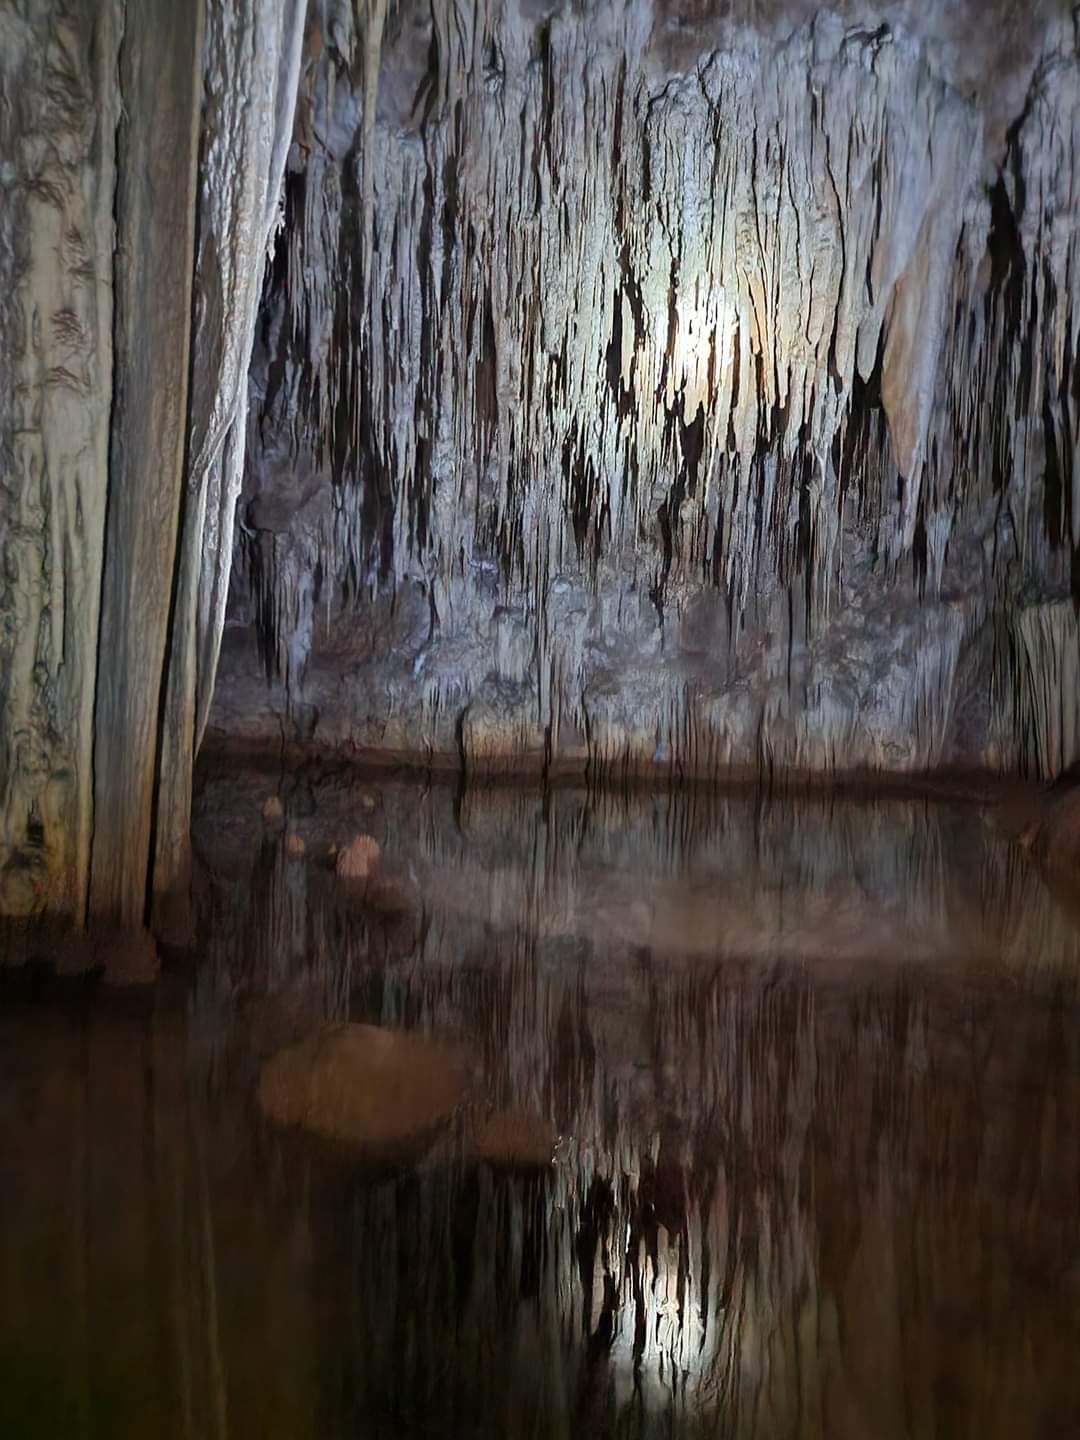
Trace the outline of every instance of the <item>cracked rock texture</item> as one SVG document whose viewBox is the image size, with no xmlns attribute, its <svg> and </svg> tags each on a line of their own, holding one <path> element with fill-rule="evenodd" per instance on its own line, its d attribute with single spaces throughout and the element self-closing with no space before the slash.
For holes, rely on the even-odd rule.
<svg viewBox="0 0 1080 1440">
<path fill-rule="evenodd" d="M 957 764 L 1053 773 L 1077 755 L 1077 555 L 1080 542 L 1078 238 L 1080 95 L 1076 25 L 1068 7 L 902 6 L 596 4 L 555 9 L 518 0 L 386 8 L 373 3 L 309 22 L 282 229 L 265 288 L 251 376 L 251 430 L 225 645 L 210 726 L 229 735 L 434 756 L 478 770 L 586 768 L 597 779 L 634 771 L 713 775 L 734 768 L 910 770 Z"/>
</svg>

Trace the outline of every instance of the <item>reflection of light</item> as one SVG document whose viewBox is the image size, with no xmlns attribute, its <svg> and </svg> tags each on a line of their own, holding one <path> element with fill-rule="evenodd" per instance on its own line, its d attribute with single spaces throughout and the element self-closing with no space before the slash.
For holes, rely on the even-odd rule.
<svg viewBox="0 0 1080 1440">
<path fill-rule="evenodd" d="M 684 392 L 686 413 L 691 413 L 699 404 L 708 405 L 711 388 L 732 365 L 738 326 L 738 313 L 734 302 L 723 286 L 714 286 L 702 293 L 695 287 L 685 291 L 677 298 L 673 341 L 668 354 L 669 319 L 666 313 L 658 315 L 656 321 L 657 388 L 663 381 L 665 359 L 667 363 L 666 401 L 671 406 L 680 391 Z"/>
<path fill-rule="evenodd" d="M 598 1255 L 592 1279 L 593 1306 L 589 1332 L 595 1334 L 600 1323 L 606 1274 L 622 1274 L 619 1302 L 607 1349 L 613 1395 L 619 1407 L 635 1403 L 659 1416 L 679 1391 L 695 1406 L 709 1403 L 708 1392 L 712 1378 L 725 1373 L 724 1339 L 725 1329 L 721 1315 L 710 1314 L 706 1326 L 700 1285 L 701 1249 L 686 1236 L 681 1239 L 669 1235 L 662 1225 L 657 1231 L 655 1256 L 650 1256 L 644 1243 L 631 1253 L 629 1224 L 623 1255 Z M 635 1297 L 634 1286 L 624 1268 L 627 1263 L 638 1274 L 640 1287 Z M 688 1243 L 690 1254 L 682 1253 Z"/>
</svg>

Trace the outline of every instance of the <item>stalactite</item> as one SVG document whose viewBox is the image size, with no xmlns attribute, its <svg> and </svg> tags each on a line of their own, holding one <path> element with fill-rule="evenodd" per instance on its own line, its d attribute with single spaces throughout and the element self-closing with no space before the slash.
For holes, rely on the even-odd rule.
<svg viewBox="0 0 1080 1440">
<path fill-rule="evenodd" d="M 1003 707 L 1011 719 L 1011 731 L 1019 738 L 1019 760 L 1027 774 L 1042 779 L 1057 775 L 1080 755 L 1080 623 L 1072 600 L 1049 605 L 1018 607 L 1010 615 L 1005 653 L 999 659 L 998 683 L 1003 691 Z"/>
<path fill-rule="evenodd" d="M 325 502 L 295 564 L 284 541 L 263 579 L 279 597 L 261 608 L 271 654 L 293 654 L 278 618 L 303 612 L 296 587 L 308 563 L 324 575 L 325 613 L 305 638 L 310 696 L 330 740 L 348 730 L 347 700 L 318 680 L 320 645 L 333 655 L 376 595 L 419 584 L 430 599 L 431 633 L 398 672 L 373 674 L 411 714 L 403 748 L 464 755 L 476 769 L 512 768 L 529 756 L 612 769 L 710 773 L 729 766 L 915 769 L 939 764 L 948 747 L 960 658 L 1015 593 L 1018 576 L 1058 586 L 1075 547 L 1077 265 L 1071 224 L 1080 88 L 1072 27 L 1042 20 L 1044 49 L 991 199 L 986 199 L 983 113 L 937 73 L 926 44 L 896 28 L 857 28 L 826 12 L 786 33 L 729 28 L 682 70 L 663 69 L 650 5 L 532 21 L 513 3 L 447 4 L 432 10 L 424 68 L 411 12 L 360 24 L 365 67 L 313 49 L 304 84 L 313 144 L 294 153 L 287 235 L 264 303 L 267 343 L 253 370 L 262 446 L 253 451 L 247 489 L 288 489 L 269 461 L 284 434 L 321 477 Z M 692 647 L 685 633 L 710 596 L 725 602 L 727 638 Z M 525 636 L 508 671 L 498 660 L 506 614 L 520 615 Z"/>
<path fill-rule="evenodd" d="M 922 769 L 951 760 L 1051 772 L 1076 758 L 1071 712 L 1054 719 L 1054 684 L 1073 685 L 1068 608 L 1080 585 L 1080 262 L 1076 226 L 1080 88 L 1076 11 L 1040 4 L 1014 62 L 991 43 L 972 60 L 939 42 L 954 20 L 881 1 L 881 24 L 856 24 L 849 6 L 765 5 L 736 21 L 684 15 L 648 0 L 547 14 L 520 0 L 390 7 L 384 0 L 207 0 L 186 490 L 171 504 L 186 336 L 175 291 L 142 336 L 176 331 L 176 350 L 145 374 L 132 376 L 140 283 L 124 223 L 134 212 L 122 159 L 142 145 L 122 115 L 143 82 L 123 69 L 124 6 L 0 2 L 0 618 L 0 909 L 85 916 L 88 905 L 136 916 L 144 870 L 160 900 L 185 890 L 192 762 L 211 710 L 229 593 L 239 631 L 250 586 L 262 654 L 233 645 L 215 722 L 244 735 L 398 751 L 487 771 L 579 769 L 598 779 L 793 770 Z M 993 634 L 1013 637 L 982 721 L 957 748 L 957 714 L 976 715 Z M 160 547 L 161 575 L 144 617 L 134 593 Z M 132 803 L 109 776 L 130 740 Z M 100 652 L 139 675 L 102 686 Z M 164 705 L 156 705 L 164 608 L 169 608 Z M 163 404 L 161 424 L 134 400 L 137 379 Z M 124 467 L 155 471 L 145 494 Z M 140 855 L 149 814 L 153 865 Z M 151 12 L 130 11 L 129 39 Z M 100 884 L 89 884 L 97 832 Z"/>
</svg>

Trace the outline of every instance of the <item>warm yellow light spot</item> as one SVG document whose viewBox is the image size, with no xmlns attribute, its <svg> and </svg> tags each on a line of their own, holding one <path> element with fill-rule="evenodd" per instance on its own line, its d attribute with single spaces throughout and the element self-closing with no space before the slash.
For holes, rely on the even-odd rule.
<svg viewBox="0 0 1080 1440">
<path fill-rule="evenodd" d="M 711 390 L 719 385 L 723 374 L 732 365 L 738 327 L 738 314 L 734 302 L 722 285 L 702 291 L 684 291 L 677 300 L 674 336 L 668 353 L 670 323 L 667 314 L 658 318 L 656 339 L 657 361 L 657 387 L 663 382 L 665 358 L 667 362 L 665 404 L 672 407 L 681 391 L 684 395 L 684 413 L 692 414 L 699 404 L 709 406 Z"/>
</svg>

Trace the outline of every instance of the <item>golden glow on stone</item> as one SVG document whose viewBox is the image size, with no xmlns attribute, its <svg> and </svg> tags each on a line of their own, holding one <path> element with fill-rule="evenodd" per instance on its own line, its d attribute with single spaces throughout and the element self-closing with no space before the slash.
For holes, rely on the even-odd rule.
<svg viewBox="0 0 1080 1440">
<path fill-rule="evenodd" d="M 707 407 L 723 373 L 731 369 L 739 323 L 738 312 L 733 298 L 722 285 L 708 286 L 700 285 L 681 293 L 676 303 L 673 338 L 668 346 L 669 317 L 663 314 L 656 319 L 656 389 L 663 397 L 666 408 L 673 409 L 680 393 L 684 396 L 684 415 L 691 416 L 700 405 Z"/>
</svg>

